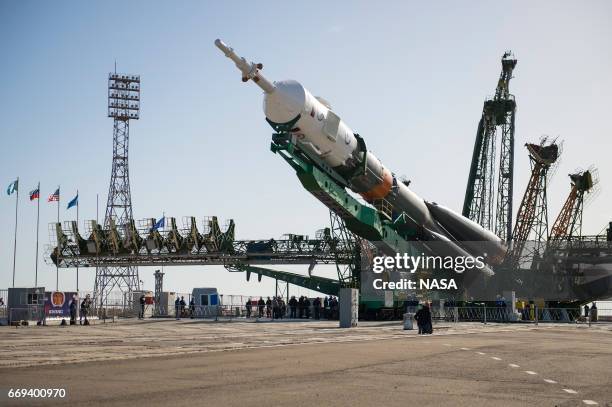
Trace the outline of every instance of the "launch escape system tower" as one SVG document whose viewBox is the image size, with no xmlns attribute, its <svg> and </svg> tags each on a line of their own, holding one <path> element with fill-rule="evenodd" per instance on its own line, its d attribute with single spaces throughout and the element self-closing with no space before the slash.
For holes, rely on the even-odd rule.
<svg viewBox="0 0 612 407">
<path fill-rule="evenodd" d="M 112 170 L 104 221 L 104 228 L 108 230 L 112 222 L 119 232 L 125 234 L 126 225 L 133 218 L 129 176 L 128 156 L 130 120 L 138 120 L 140 108 L 140 76 L 115 73 L 109 73 L 108 82 L 108 117 L 113 118 L 113 149 Z M 116 287 L 126 294 L 129 301 L 131 300 L 130 292 L 140 290 L 140 282 L 138 274 L 138 268 L 134 266 L 114 267 L 102 267 L 96 268 L 96 276 L 94 290 L 94 306 L 101 306 L 107 303 L 109 293 Z"/>
</svg>

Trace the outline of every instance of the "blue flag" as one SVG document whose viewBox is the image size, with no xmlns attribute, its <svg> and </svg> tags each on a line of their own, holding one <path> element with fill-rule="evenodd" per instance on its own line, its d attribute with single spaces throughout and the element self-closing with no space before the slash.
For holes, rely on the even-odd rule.
<svg viewBox="0 0 612 407">
<path fill-rule="evenodd" d="M 17 191 L 18 189 L 18 179 L 17 179 L 8 186 L 7 190 L 7 194 L 10 195 Z"/>
<path fill-rule="evenodd" d="M 155 230 L 160 229 L 158 228 L 163 228 L 165 225 L 165 217 L 162 217 L 161 219 L 156 222 L 152 229 Z"/>
<path fill-rule="evenodd" d="M 68 203 L 67 208 L 68 209 L 69 209 L 73 207 L 78 205 L 78 194 Z"/>
</svg>

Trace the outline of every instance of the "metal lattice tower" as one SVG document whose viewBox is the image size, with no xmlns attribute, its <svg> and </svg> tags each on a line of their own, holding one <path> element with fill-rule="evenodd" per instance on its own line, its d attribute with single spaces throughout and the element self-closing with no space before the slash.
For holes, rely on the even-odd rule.
<svg viewBox="0 0 612 407">
<path fill-rule="evenodd" d="M 517 61 L 510 52 L 505 52 L 502 58 L 502 69 L 494 96 L 485 100 L 482 115 L 478 126 L 462 214 L 486 228 L 492 230 L 505 241 L 510 241 L 512 237 L 512 209 L 514 154 L 514 129 L 516 105 L 514 96 L 509 93 L 509 83 Z M 494 198 L 496 157 L 497 150 L 496 145 L 498 131 L 501 135 L 500 158 L 497 176 L 497 199 Z"/>
<path fill-rule="evenodd" d="M 361 238 L 351 232 L 346 226 L 343 219 L 330 209 L 330 236 L 331 240 L 336 247 L 342 246 L 348 248 L 353 257 L 348 264 L 343 264 L 338 255 L 339 250 L 333 249 L 336 259 L 336 266 L 338 275 L 338 279 L 341 287 L 360 288 L 361 273 L 362 267 L 362 255 L 363 246 L 367 242 L 363 242 Z"/>
<path fill-rule="evenodd" d="M 129 177 L 128 155 L 129 139 L 129 121 L 139 119 L 140 101 L 140 76 L 136 75 L 119 74 L 115 72 L 108 75 L 108 117 L 114 118 L 113 135 L 113 154 L 111 178 L 104 222 L 104 229 L 110 228 L 111 219 L 117 227 L 117 229 L 125 238 L 125 228 L 129 221 L 133 219 Z M 115 288 L 119 288 L 128 299 L 128 302 L 132 300 L 131 292 L 140 290 L 140 282 L 137 267 L 129 266 L 127 267 L 103 267 L 97 268 L 94 290 L 94 304 L 101 306 L 107 303 L 109 293 Z"/>
<path fill-rule="evenodd" d="M 528 150 L 532 170 L 529 182 L 519 208 L 513 233 L 513 244 L 506 257 L 512 266 L 516 267 L 524 264 L 526 260 L 532 260 L 537 256 L 541 256 L 548 237 L 547 181 L 549 170 L 559 157 L 559 146 L 554 142 L 548 144 L 545 137 L 540 144 L 525 144 Z M 534 243 L 527 245 L 528 239 Z"/>
<path fill-rule="evenodd" d="M 597 178 L 593 176 L 593 172 L 589 170 L 584 171 L 579 171 L 574 174 L 569 175 L 571 182 L 571 190 L 557 218 L 552 227 L 549 240 L 554 241 L 571 240 L 572 237 L 578 237 L 582 235 L 582 221 L 585 198 L 585 193 L 590 193 L 597 182 Z"/>
</svg>

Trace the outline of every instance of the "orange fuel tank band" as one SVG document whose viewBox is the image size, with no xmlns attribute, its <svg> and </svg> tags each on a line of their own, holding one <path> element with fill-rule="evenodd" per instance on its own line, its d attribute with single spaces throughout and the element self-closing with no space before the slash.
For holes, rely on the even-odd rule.
<svg viewBox="0 0 612 407">
<path fill-rule="evenodd" d="M 386 168 L 383 171 L 382 181 L 371 189 L 365 192 L 359 193 L 366 201 L 371 202 L 371 201 L 384 198 L 390 191 L 392 187 L 393 179 L 391 174 Z"/>
</svg>

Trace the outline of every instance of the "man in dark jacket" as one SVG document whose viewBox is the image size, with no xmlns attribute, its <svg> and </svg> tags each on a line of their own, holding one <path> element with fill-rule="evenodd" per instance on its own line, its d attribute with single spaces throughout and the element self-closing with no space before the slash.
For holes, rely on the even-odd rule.
<svg viewBox="0 0 612 407">
<path fill-rule="evenodd" d="M 317 320 L 321 319 L 320 318 L 321 300 L 319 297 L 316 297 L 313 301 L 314 314 L 314 318 Z"/>
<path fill-rule="evenodd" d="M 262 318 L 264 314 L 265 302 L 263 299 L 263 297 L 259 297 L 261 298 L 258 301 L 258 317 L 261 318 Z"/>
<path fill-rule="evenodd" d="M 184 296 L 181 296 L 180 305 L 180 312 L 182 317 L 185 313 L 185 308 L 187 304 L 184 299 Z"/>
<path fill-rule="evenodd" d="M 145 308 L 146 300 L 144 293 L 140 296 L 139 300 L 140 304 L 140 310 L 139 314 L 138 319 L 144 319 Z"/>
<path fill-rule="evenodd" d="M 272 302 L 270 298 L 271 297 L 267 297 L 266 304 L 266 314 L 267 318 L 271 318 L 272 316 Z"/>
<path fill-rule="evenodd" d="M 246 318 L 250 318 L 251 317 L 251 313 L 252 301 L 249 297 L 246 303 Z"/>
<path fill-rule="evenodd" d="M 195 309 L 196 311 L 195 305 L 195 301 L 193 296 L 190 300 L 189 304 L 190 318 L 192 318 L 192 320 L 195 316 Z"/>
<path fill-rule="evenodd" d="M 415 313 L 415 319 L 417 320 L 417 324 L 419 329 L 419 334 L 429 334 L 433 333 L 433 330 L 430 310 L 428 305 L 424 304 L 422 308 Z"/>
<path fill-rule="evenodd" d="M 302 319 L 304 315 L 304 296 L 300 296 L 299 300 L 298 301 L 298 314 L 300 319 Z"/>
<path fill-rule="evenodd" d="M 293 295 L 289 301 L 290 313 L 290 318 L 296 319 L 296 311 L 298 303 L 297 299 L 295 297 Z"/>
<path fill-rule="evenodd" d="M 304 307 L 305 311 L 306 319 L 310 319 L 311 311 L 310 307 L 311 303 L 308 297 L 304 297 Z"/>
<path fill-rule="evenodd" d="M 77 312 L 78 305 L 77 304 L 78 299 L 76 297 L 73 297 L 71 302 L 70 305 L 70 325 L 74 325 L 76 324 Z"/>
<path fill-rule="evenodd" d="M 328 296 L 326 296 L 323 302 L 324 312 L 324 318 L 329 319 L 330 319 L 330 301 Z"/>
<path fill-rule="evenodd" d="M 88 293 L 83 301 L 82 300 L 81 307 L 81 315 L 84 319 L 84 325 L 89 325 L 89 322 L 87 316 L 88 316 L 91 305 L 91 298 L 89 294 Z"/>
</svg>

